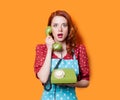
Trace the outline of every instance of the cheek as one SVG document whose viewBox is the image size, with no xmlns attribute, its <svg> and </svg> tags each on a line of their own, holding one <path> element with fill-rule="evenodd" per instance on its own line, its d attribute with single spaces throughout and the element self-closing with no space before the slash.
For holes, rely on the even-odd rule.
<svg viewBox="0 0 120 100">
<path fill-rule="evenodd" d="M 53 37 L 56 37 L 56 32 L 57 34 L 56 30 L 53 29 L 52 32 Z"/>
<path fill-rule="evenodd" d="M 64 32 L 65 36 L 69 35 L 68 34 L 68 30 L 67 28 Z"/>
<path fill-rule="evenodd" d="M 56 34 L 57 33 L 57 29 L 53 28 L 52 29 L 52 33 Z"/>
</svg>

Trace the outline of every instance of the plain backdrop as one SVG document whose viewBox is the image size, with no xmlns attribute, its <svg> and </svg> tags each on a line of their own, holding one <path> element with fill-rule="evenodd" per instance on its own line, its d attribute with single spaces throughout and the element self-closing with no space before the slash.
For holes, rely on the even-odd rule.
<svg viewBox="0 0 120 100">
<path fill-rule="evenodd" d="M 72 17 L 78 28 L 86 46 L 87 52 L 89 57 L 90 69 L 91 76 L 90 77 L 90 84 L 88 88 L 77 88 L 76 90 L 79 100 L 120 100 L 120 94 L 119 96 L 120 86 L 120 59 L 119 61 L 120 53 L 120 48 L 119 44 L 120 40 L 120 0 L 4 0 L 0 2 L 0 100 L 40 100 L 41 95 L 43 88 L 39 80 L 35 76 L 33 67 L 35 58 L 35 49 L 37 44 L 45 42 L 45 29 L 47 24 L 48 18 L 51 13 L 56 10 L 66 10 Z"/>
</svg>

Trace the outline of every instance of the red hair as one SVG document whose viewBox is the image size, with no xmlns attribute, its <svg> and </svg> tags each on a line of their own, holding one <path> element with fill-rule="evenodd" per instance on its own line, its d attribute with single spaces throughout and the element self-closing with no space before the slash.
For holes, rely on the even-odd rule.
<svg viewBox="0 0 120 100">
<path fill-rule="evenodd" d="M 71 54 L 72 54 L 72 51 L 76 46 L 77 41 L 80 41 L 78 42 L 81 43 L 81 39 L 79 39 L 77 40 L 76 35 L 79 35 L 76 33 L 78 33 L 77 29 L 73 23 L 73 22 L 70 15 L 65 11 L 63 10 L 58 10 L 52 13 L 51 14 L 48 20 L 48 26 L 50 26 L 53 18 L 56 16 L 62 16 L 67 20 L 68 26 L 68 35 L 66 39 L 67 48 L 67 52 Z"/>
</svg>

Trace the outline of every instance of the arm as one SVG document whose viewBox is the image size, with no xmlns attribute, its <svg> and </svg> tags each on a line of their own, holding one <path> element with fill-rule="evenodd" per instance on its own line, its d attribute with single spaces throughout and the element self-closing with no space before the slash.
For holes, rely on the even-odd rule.
<svg viewBox="0 0 120 100">
<path fill-rule="evenodd" d="M 53 37 L 47 36 L 46 41 L 47 50 L 45 53 L 45 50 L 42 50 L 46 48 L 41 48 L 41 50 L 37 49 L 36 52 L 36 61 L 35 65 L 36 67 L 34 68 L 37 68 L 38 66 L 38 70 L 36 72 L 37 77 L 39 78 L 42 83 L 46 83 L 48 79 L 50 72 L 51 59 L 52 51 L 52 45 L 54 42 L 52 38 Z M 42 51 L 44 52 L 39 52 Z"/>
<path fill-rule="evenodd" d="M 77 51 L 78 51 L 78 61 L 80 68 L 80 74 L 79 74 L 77 83 L 73 84 L 69 84 L 68 86 L 75 87 L 87 87 L 89 84 L 89 69 L 88 58 L 85 47 L 84 45 L 80 45 Z"/>
<path fill-rule="evenodd" d="M 50 72 L 51 58 L 51 52 L 53 51 L 48 49 L 47 52 L 46 58 L 43 65 L 37 74 L 38 77 L 42 83 L 46 83 L 48 79 Z"/>
</svg>

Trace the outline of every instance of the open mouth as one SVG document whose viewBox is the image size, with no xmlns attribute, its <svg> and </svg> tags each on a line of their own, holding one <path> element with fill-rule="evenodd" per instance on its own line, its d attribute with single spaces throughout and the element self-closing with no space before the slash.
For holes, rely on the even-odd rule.
<svg viewBox="0 0 120 100">
<path fill-rule="evenodd" d="M 63 37 L 63 33 L 62 35 L 61 33 L 57 35 L 59 37 L 57 38 L 62 38 Z"/>
</svg>

